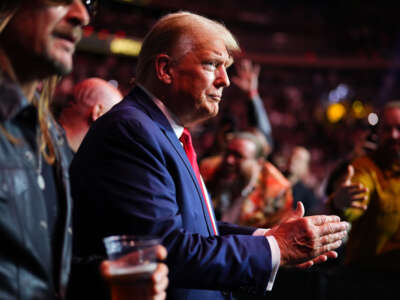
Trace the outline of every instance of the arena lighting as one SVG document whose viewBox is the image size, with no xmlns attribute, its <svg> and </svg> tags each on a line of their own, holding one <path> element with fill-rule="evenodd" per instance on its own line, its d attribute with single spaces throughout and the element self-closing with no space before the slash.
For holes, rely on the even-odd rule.
<svg viewBox="0 0 400 300">
<path fill-rule="evenodd" d="M 373 126 L 377 125 L 379 121 L 379 118 L 377 114 L 375 113 L 370 113 L 367 118 L 369 124 Z"/>
<path fill-rule="evenodd" d="M 329 102 L 331 102 L 335 103 L 340 101 L 348 96 L 350 91 L 348 85 L 341 83 L 334 89 L 329 92 L 328 98 Z"/>
<path fill-rule="evenodd" d="M 366 110 L 364 104 L 359 100 L 355 100 L 352 105 L 352 109 L 353 113 L 356 118 L 361 118 L 365 117 L 366 113 Z"/>
<path fill-rule="evenodd" d="M 326 115 L 329 122 L 332 123 L 336 123 L 340 121 L 345 115 L 346 114 L 346 110 L 345 106 L 341 103 L 334 103 L 330 105 L 329 105 L 326 111 Z"/>
<path fill-rule="evenodd" d="M 142 45 L 142 42 L 131 39 L 125 38 L 120 38 L 116 37 L 111 40 L 110 45 L 110 49 L 111 53 L 115 54 L 131 56 L 138 56 L 139 53 Z"/>
</svg>

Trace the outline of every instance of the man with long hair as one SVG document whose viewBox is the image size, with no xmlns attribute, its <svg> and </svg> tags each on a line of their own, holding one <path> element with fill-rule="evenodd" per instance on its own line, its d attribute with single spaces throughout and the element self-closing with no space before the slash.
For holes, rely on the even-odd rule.
<svg viewBox="0 0 400 300">
<path fill-rule="evenodd" d="M 0 174 L 1 187 L 0 214 L 0 245 L 0 299 L 52 299 L 64 297 L 70 269 L 71 249 L 71 197 L 69 191 L 67 149 L 60 129 L 53 120 L 48 109 L 49 102 L 57 80 L 56 76 L 71 72 L 73 51 L 82 34 L 82 27 L 89 22 L 89 15 L 81 1 L 36 1 L 2 1 L 0 16 L 1 27 L 0 42 Z M 37 94 L 38 84 L 42 84 L 42 95 Z"/>
<path fill-rule="evenodd" d="M 82 35 L 82 27 L 89 23 L 89 12 L 94 1 L 68 0 L 3 0 L 0 4 L 0 246 L 0 299 L 61 299 L 65 298 L 71 263 L 72 222 L 70 190 L 68 172 L 68 147 L 61 129 L 54 121 L 49 111 L 49 104 L 58 76 L 65 75 L 72 70 L 72 57 L 76 46 Z M 161 279 L 160 299 L 165 298 L 166 274 L 167 269 L 164 265 L 162 274 L 158 274 Z M 103 262 L 103 273 L 107 278 L 109 262 Z M 166 255 L 165 249 L 160 248 L 161 257 Z M 37 91 L 41 85 L 41 96 Z"/>
</svg>

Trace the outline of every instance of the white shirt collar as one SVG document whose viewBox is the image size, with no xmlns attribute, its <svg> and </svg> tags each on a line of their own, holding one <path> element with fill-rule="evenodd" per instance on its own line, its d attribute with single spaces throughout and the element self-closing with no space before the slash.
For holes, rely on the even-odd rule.
<svg viewBox="0 0 400 300">
<path fill-rule="evenodd" d="M 183 126 L 179 124 L 178 118 L 169 110 L 161 100 L 157 98 L 153 95 L 144 87 L 141 84 L 137 83 L 135 84 L 144 91 L 152 100 L 162 112 L 165 116 L 169 122 L 172 128 L 178 139 L 180 138 L 184 130 Z"/>
</svg>

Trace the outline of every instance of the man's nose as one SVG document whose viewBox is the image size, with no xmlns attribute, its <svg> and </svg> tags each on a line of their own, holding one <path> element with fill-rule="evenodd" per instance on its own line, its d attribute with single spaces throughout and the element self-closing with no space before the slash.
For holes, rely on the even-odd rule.
<svg viewBox="0 0 400 300">
<path fill-rule="evenodd" d="M 88 12 L 82 1 L 86 1 L 84 0 L 73 0 L 69 7 L 69 10 L 67 14 L 68 21 L 76 25 L 85 26 L 89 23 L 90 19 Z"/>
<path fill-rule="evenodd" d="M 223 64 L 216 69 L 216 74 L 215 85 L 218 87 L 228 87 L 230 84 L 229 76 L 228 76 L 226 68 Z"/>
</svg>

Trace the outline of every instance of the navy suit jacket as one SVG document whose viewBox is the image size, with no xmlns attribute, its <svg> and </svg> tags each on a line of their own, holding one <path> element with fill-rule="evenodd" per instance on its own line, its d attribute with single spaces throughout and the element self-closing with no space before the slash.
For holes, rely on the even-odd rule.
<svg viewBox="0 0 400 300">
<path fill-rule="evenodd" d="M 271 273 L 271 251 L 267 239 L 262 236 L 251 236 L 255 229 L 218 222 L 219 236 L 214 236 L 200 188 L 183 148 L 165 116 L 141 88 L 135 87 L 126 98 L 94 123 L 73 160 L 70 171 L 74 204 L 74 254 L 79 257 L 89 257 L 95 255 L 104 255 L 102 238 L 109 235 L 121 234 L 151 235 L 160 237 L 168 252 L 167 262 L 170 272 L 170 285 L 168 291 L 168 299 L 224 299 L 225 291 L 238 290 L 253 293 L 264 293 Z"/>
</svg>

